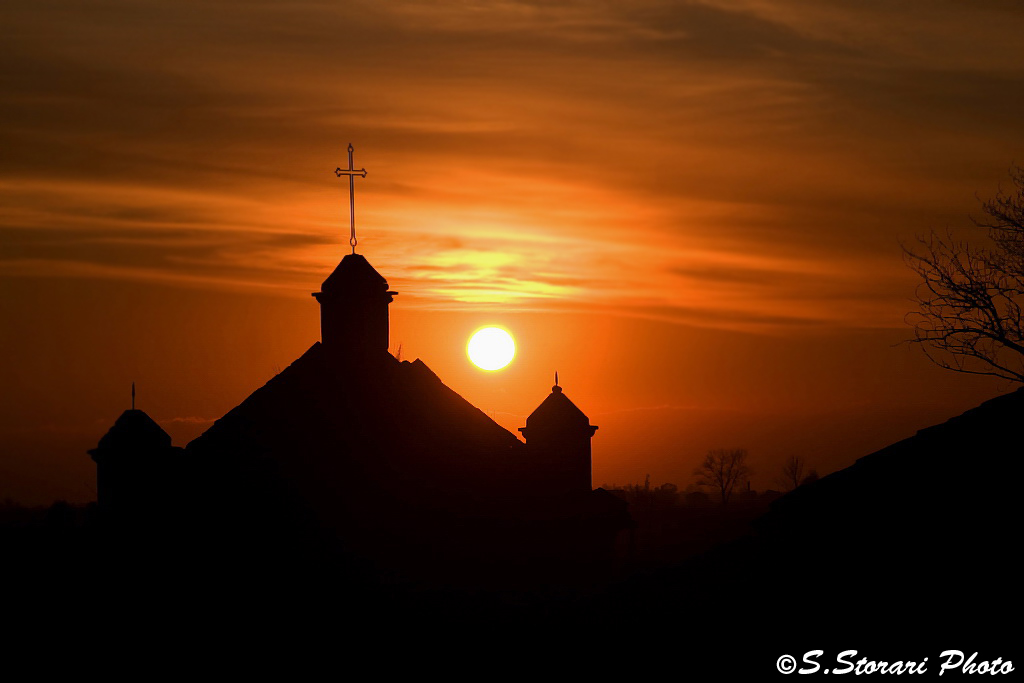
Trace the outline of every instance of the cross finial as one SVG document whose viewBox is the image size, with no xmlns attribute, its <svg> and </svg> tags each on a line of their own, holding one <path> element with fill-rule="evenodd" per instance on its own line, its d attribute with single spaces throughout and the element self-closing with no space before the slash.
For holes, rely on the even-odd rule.
<svg viewBox="0 0 1024 683">
<path fill-rule="evenodd" d="M 132 382 L 131 395 L 131 403 L 132 409 L 134 412 L 135 408 L 135 401 L 136 393 L 135 382 Z"/>
<path fill-rule="evenodd" d="M 354 178 L 356 175 L 365 178 L 367 174 L 365 168 L 359 169 L 354 168 L 353 156 L 354 148 L 350 142 L 347 149 L 348 153 L 348 169 L 336 168 L 336 174 L 339 178 L 347 174 L 349 178 L 350 210 L 350 238 L 349 243 L 354 254 L 357 243 L 355 227 L 354 208 Z"/>
</svg>

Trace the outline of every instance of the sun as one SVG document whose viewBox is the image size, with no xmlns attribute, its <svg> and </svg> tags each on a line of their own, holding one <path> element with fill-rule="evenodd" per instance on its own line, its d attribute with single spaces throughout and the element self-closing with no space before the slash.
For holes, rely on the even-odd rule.
<svg viewBox="0 0 1024 683">
<path fill-rule="evenodd" d="M 506 330 L 499 327 L 489 326 L 477 330 L 471 337 L 467 346 L 467 353 L 470 360 L 478 367 L 487 371 L 495 371 L 504 368 L 513 360 L 516 350 L 515 343 L 510 333 Z"/>
</svg>

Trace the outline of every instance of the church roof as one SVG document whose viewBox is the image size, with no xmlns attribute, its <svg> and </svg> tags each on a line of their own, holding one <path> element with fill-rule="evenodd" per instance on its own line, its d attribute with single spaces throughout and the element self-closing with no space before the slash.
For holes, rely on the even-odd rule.
<svg viewBox="0 0 1024 683">
<path fill-rule="evenodd" d="M 185 448 L 214 477 L 219 468 L 230 479 L 242 471 L 254 472 L 261 481 L 283 482 L 295 496 L 318 509 L 320 517 L 341 518 L 343 509 L 382 499 L 431 500 L 442 506 L 467 491 L 484 498 L 497 495 L 498 489 L 522 478 L 524 443 L 444 384 L 422 361 L 399 361 L 386 352 L 356 360 L 334 354 L 318 342 L 291 365 L 243 401 Z"/>
<path fill-rule="evenodd" d="M 371 293 L 387 291 L 388 285 L 386 279 L 360 254 L 348 254 L 343 258 L 335 269 L 322 284 L 321 291 L 325 292 L 342 291 L 365 291 Z"/>
<path fill-rule="evenodd" d="M 993 399 L 943 423 L 920 430 L 915 435 L 858 459 L 853 465 L 798 488 L 772 503 L 770 511 L 755 523 L 764 536 L 786 535 L 831 538 L 836 546 L 846 542 L 846 549 L 858 547 L 857 540 L 874 544 L 875 548 L 896 547 L 910 539 L 914 548 L 939 547 L 950 538 L 959 538 L 954 529 L 969 529 L 976 547 L 990 547 L 980 538 L 1009 538 L 1008 520 L 1017 516 L 1005 509 L 1018 499 L 1021 447 L 1019 429 L 1024 413 L 1024 387 Z M 920 557 L 914 556 L 907 563 L 924 562 Z M 825 539 L 814 547 L 824 552 Z M 893 562 L 899 555 L 893 550 Z"/>
<path fill-rule="evenodd" d="M 166 448 L 171 447 L 171 437 L 151 418 L 142 410 L 131 409 L 124 411 L 114 424 L 100 440 L 97 448 L 89 452 L 102 451 L 133 451 Z"/>
<path fill-rule="evenodd" d="M 711 550 L 684 564 L 632 581 L 620 614 L 634 616 L 644 605 L 730 614 L 770 614 L 765 625 L 785 635 L 852 637 L 865 633 L 881 633 L 891 641 L 949 638 L 951 632 L 976 637 L 986 623 L 1003 632 L 1001 617 L 1008 605 L 1020 603 L 1018 550 L 1021 455 L 1020 425 L 1024 416 L 1024 388 L 994 399 L 857 460 L 853 465 L 801 486 L 771 503 L 770 512 L 752 522 L 754 533 Z M 816 605 L 819 617 L 809 622 L 803 612 L 778 610 L 778 595 L 800 595 L 799 600 Z M 730 586 L 743 585 L 742 598 L 723 600 L 723 591 L 695 591 L 693 586 Z"/>
</svg>

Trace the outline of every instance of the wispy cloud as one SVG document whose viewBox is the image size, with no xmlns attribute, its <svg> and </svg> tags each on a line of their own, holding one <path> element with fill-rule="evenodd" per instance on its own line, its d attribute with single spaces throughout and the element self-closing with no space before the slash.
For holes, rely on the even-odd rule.
<svg viewBox="0 0 1024 683">
<path fill-rule="evenodd" d="M 311 291 L 344 251 L 344 187 L 331 173 L 351 139 L 370 175 L 356 184 L 362 249 L 416 306 L 454 308 L 497 303 L 534 310 L 603 310 L 615 315 L 646 315 L 699 325 L 764 331 L 799 326 L 897 326 L 912 284 L 899 259 L 898 239 L 960 215 L 975 191 L 990 186 L 1024 150 L 1018 114 L 1024 104 L 1019 38 L 1024 17 L 1008 3 L 772 2 L 753 0 L 694 2 L 337 2 L 280 3 L 18 2 L 6 4 L 0 104 L 1 271 L 22 276 L 111 277 L 229 288 L 257 288 L 287 295 Z"/>
</svg>

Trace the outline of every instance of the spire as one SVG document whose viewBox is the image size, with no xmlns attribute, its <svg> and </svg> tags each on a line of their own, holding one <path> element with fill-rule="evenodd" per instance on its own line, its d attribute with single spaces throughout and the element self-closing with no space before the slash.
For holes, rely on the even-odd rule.
<svg viewBox="0 0 1024 683">
<path fill-rule="evenodd" d="M 559 385 L 558 376 L 557 370 L 554 374 L 554 385 L 552 388 L 552 392 L 557 393 L 561 393 L 561 389 Z"/>
<path fill-rule="evenodd" d="M 135 402 L 136 392 L 135 383 L 133 380 L 131 390 L 131 408 L 134 412 L 135 408 Z"/>
</svg>

